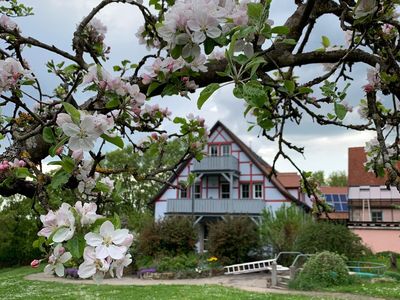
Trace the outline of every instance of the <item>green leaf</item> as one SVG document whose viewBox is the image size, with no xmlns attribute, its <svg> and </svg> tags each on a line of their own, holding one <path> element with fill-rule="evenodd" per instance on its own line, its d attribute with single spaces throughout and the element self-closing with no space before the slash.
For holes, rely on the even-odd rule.
<svg viewBox="0 0 400 300">
<path fill-rule="evenodd" d="M 63 169 L 59 169 L 55 174 L 52 179 L 51 184 L 50 183 L 51 188 L 56 189 L 60 188 L 61 186 L 67 183 L 71 175 Z"/>
<path fill-rule="evenodd" d="M 295 90 L 295 82 L 290 80 L 285 80 L 284 83 L 284 85 L 287 90 L 289 95 L 293 95 L 293 94 Z"/>
<path fill-rule="evenodd" d="M 274 124 L 272 120 L 268 119 L 264 119 L 260 121 L 259 120 L 258 124 L 260 127 L 268 131 L 269 130 L 273 128 L 274 126 Z"/>
<path fill-rule="evenodd" d="M 28 177 L 35 178 L 34 175 L 29 172 L 28 168 L 22 167 L 18 168 L 16 168 L 15 171 L 15 176 L 18 178 L 26 178 Z"/>
<path fill-rule="evenodd" d="M 96 190 L 104 193 L 108 193 L 110 190 L 109 186 L 104 183 L 100 181 L 97 181 L 96 184 L 95 188 Z"/>
<path fill-rule="evenodd" d="M 72 256 L 76 259 L 80 259 L 83 255 L 84 250 L 86 243 L 84 237 L 80 234 L 76 234 L 72 239 L 68 240 L 67 245 L 67 247 Z"/>
<path fill-rule="evenodd" d="M 276 26 L 271 29 L 271 33 L 274 33 L 280 35 L 285 35 L 289 33 L 290 31 L 288 27 L 284 26 Z"/>
<path fill-rule="evenodd" d="M 68 156 L 64 156 L 62 159 L 62 167 L 66 172 L 71 173 L 72 173 L 75 168 L 75 162 L 72 158 Z"/>
<path fill-rule="evenodd" d="M 52 144 L 56 142 L 56 140 L 55 136 L 51 127 L 44 127 L 43 130 L 43 135 L 42 133 L 43 138 L 46 143 Z"/>
<path fill-rule="evenodd" d="M 177 59 L 181 56 L 183 47 L 182 45 L 178 45 L 176 46 L 172 49 L 170 53 L 172 58 Z"/>
<path fill-rule="evenodd" d="M 239 85 L 236 85 L 233 90 L 233 95 L 237 98 L 242 99 L 244 97 L 243 94 L 243 87 L 240 83 Z"/>
<path fill-rule="evenodd" d="M 330 41 L 328 37 L 324 36 L 322 36 L 322 44 L 324 48 L 328 48 L 330 45 Z"/>
<path fill-rule="evenodd" d="M 120 106 L 120 101 L 118 97 L 112 97 L 112 99 L 105 104 L 105 107 L 109 109 L 112 109 Z"/>
<path fill-rule="evenodd" d="M 121 223 L 119 215 L 116 213 L 115 212 L 112 220 L 113 226 L 114 224 L 115 229 L 120 229 L 121 227 Z"/>
<path fill-rule="evenodd" d="M 69 103 L 65 102 L 62 102 L 62 104 L 65 110 L 71 117 L 73 122 L 77 124 L 81 123 L 80 122 L 80 114 L 79 110 L 77 110 L 74 106 Z"/>
<path fill-rule="evenodd" d="M 244 97 L 248 102 L 254 106 L 258 107 L 262 107 L 265 103 L 267 99 L 266 91 L 265 90 L 263 85 L 259 82 L 255 80 L 254 80 L 247 82 L 243 87 L 243 93 Z"/>
<path fill-rule="evenodd" d="M 197 104 L 198 109 L 201 109 L 204 104 L 214 92 L 220 88 L 220 85 L 217 83 L 213 83 L 211 84 L 210 84 L 201 91 Z"/>
<path fill-rule="evenodd" d="M 345 117 L 347 113 L 347 110 L 345 106 L 341 104 L 337 103 L 335 103 L 334 108 L 335 109 L 335 113 L 340 120 L 343 120 Z"/>
<path fill-rule="evenodd" d="M 173 121 L 173 123 L 178 124 L 186 124 L 186 120 L 184 118 L 180 117 L 175 117 Z"/>
<path fill-rule="evenodd" d="M 289 45 L 296 45 L 297 43 L 297 41 L 293 39 L 284 39 L 282 42 Z"/>
<path fill-rule="evenodd" d="M 253 24 L 257 23 L 260 19 L 262 15 L 264 8 L 263 10 L 263 5 L 260 3 L 248 3 L 247 6 L 247 14 L 249 18 L 249 21 Z"/>
<path fill-rule="evenodd" d="M 207 55 L 211 54 L 213 50 L 216 45 L 215 41 L 213 39 L 209 38 L 207 38 L 204 43 L 204 48 L 206 56 Z"/>
<path fill-rule="evenodd" d="M 122 70 L 120 66 L 116 65 L 114 67 L 113 65 L 113 70 L 116 72 L 118 72 Z"/>
<path fill-rule="evenodd" d="M 121 137 L 119 136 L 112 137 L 108 135 L 104 134 L 103 133 L 100 137 L 104 139 L 106 141 L 113 144 L 122 149 L 124 148 L 124 143 Z"/>
<path fill-rule="evenodd" d="M 160 84 L 158 82 L 154 81 L 148 86 L 147 92 L 147 96 L 151 95 L 151 94 L 154 90 L 160 86 Z"/>
<path fill-rule="evenodd" d="M 43 246 L 44 242 L 45 244 L 46 238 L 44 236 L 40 236 L 39 238 L 32 243 L 33 248 L 38 248 L 41 252 L 45 252 L 45 250 Z"/>
<path fill-rule="evenodd" d="M 300 94 L 309 94 L 313 93 L 313 89 L 310 89 L 312 88 L 302 86 L 302 87 L 299 88 L 298 91 Z"/>
</svg>

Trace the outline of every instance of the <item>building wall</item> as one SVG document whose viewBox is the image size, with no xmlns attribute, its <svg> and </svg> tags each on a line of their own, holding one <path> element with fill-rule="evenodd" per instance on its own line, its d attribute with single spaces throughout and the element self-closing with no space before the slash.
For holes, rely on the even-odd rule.
<svg viewBox="0 0 400 300">
<path fill-rule="evenodd" d="M 400 254 L 400 229 L 386 229 L 364 228 L 366 229 L 351 228 L 350 230 L 359 236 L 360 236 L 364 244 L 371 248 L 374 253 L 385 251 L 392 251 Z"/>
<path fill-rule="evenodd" d="M 391 209 L 371 208 L 371 211 L 382 211 L 382 215 L 383 219 L 382 222 L 399 222 L 400 220 L 400 210 L 398 209 Z M 359 221 L 371 221 L 371 217 L 368 213 L 368 209 L 365 209 L 364 220 L 363 219 L 363 217 L 362 208 L 352 208 L 351 213 L 350 221 L 361 222 Z"/>
</svg>

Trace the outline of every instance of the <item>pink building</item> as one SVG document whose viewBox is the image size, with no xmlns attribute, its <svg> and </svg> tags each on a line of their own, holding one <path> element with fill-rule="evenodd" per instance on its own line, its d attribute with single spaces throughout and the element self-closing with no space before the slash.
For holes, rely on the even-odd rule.
<svg viewBox="0 0 400 300">
<path fill-rule="evenodd" d="M 374 252 L 389 251 L 400 253 L 400 194 L 394 186 L 387 190 L 385 183 L 385 178 L 377 178 L 373 173 L 365 171 L 364 164 L 366 161 L 366 155 L 363 147 L 357 147 L 355 148 L 349 148 L 348 173 L 348 180 L 349 190 L 348 194 L 349 208 L 349 228 L 355 233 L 361 237 L 365 244 L 371 248 Z"/>
<path fill-rule="evenodd" d="M 186 215 L 194 217 L 194 225 L 198 227 L 200 237 L 198 247 L 199 251 L 203 251 L 208 232 L 207 225 L 227 215 L 246 215 L 258 224 L 262 210 L 266 208 L 276 209 L 284 203 L 294 203 L 308 210 L 311 204 L 300 194 L 300 177 L 295 173 L 280 173 L 275 177 L 267 178 L 271 171 L 271 166 L 255 153 L 221 122 L 217 122 L 210 130 L 209 140 L 205 151 L 208 155 L 203 160 L 199 162 L 194 159 L 182 165 L 176 170 L 176 174 L 170 178 L 170 183 L 176 185 L 185 180 L 190 173 L 196 174 L 196 180 L 194 185 L 186 190 L 178 190 L 166 185 L 161 190 L 153 200 L 155 204 L 155 218 L 159 219 L 170 215 Z"/>
</svg>

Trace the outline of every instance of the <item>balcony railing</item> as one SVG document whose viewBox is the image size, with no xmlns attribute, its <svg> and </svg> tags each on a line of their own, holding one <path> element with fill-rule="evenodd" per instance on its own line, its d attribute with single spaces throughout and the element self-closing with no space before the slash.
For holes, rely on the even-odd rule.
<svg viewBox="0 0 400 300">
<path fill-rule="evenodd" d="M 211 172 L 230 171 L 239 172 L 239 162 L 237 158 L 233 156 L 210 156 L 212 157 L 207 157 L 203 158 L 200 162 L 196 161 L 194 161 L 193 168 L 192 172 Z"/>
<path fill-rule="evenodd" d="M 260 214 L 265 207 L 265 202 L 261 199 L 193 199 L 195 200 L 187 199 L 168 199 L 167 202 L 167 213 L 172 214 L 176 213 L 180 214 L 188 214 L 192 213 L 199 214 Z"/>
</svg>

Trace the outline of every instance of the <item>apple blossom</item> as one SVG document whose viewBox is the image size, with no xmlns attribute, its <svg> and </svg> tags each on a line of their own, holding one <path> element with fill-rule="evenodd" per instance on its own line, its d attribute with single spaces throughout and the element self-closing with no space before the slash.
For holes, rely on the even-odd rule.
<svg viewBox="0 0 400 300">
<path fill-rule="evenodd" d="M 104 273 L 108 271 L 110 266 L 110 264 L 104 259 L 97 258 L 95 254 L 95 249 L 92 247 L 85 247 L 83 255 L 84 261 L 79 267 L 78 272 L 79 277 L 82 278 L 89 278 L 93 276 L 95 280 L 96 279 L 99 280 L 103 278 L 104 277 Z"/>
<path fill-rule="evenodd" d="M 103 259 L 109 257 L 113 259 L 121 259 L 124 255 L 128 248 L 120 245 L 125 241 L 129 233 L 127 229 L 119 229 L 115 230 L 113 225 L 110 221 L 106 221 L 101 225 L 99 234 L 90 232 L 85 235 L 85 239 L 88 245 L 95 247 L 96 258 Z"/>
<path fill-rule="evenodd" d="M 62 246 L 62 244 L 57 244 L 56 248 L 55 246 L 52 256 L 51 254 L 48 261 L 50 263 L 44 268 L 44 272 L 50 275 L 54 273 L 55 272 L 57 276 L 62 277 L 64 276 L 64 266 L 63 264 L 70 260 L 72 256 L 70 252 L 65 252 L 65 250 Z"/>
<path fill-rule="evenodd" d="M 120 279 L 121 279 L 123 275 L 123 271 L 124 267 L 127 267 L 132 261 L 132 259 L 131 254 L 127 253 L 123 258 L 118 260 L 114 260 L 111 264 L 110 269 L 110 273 L 113 278 L 114 276 L 114 269 L 115 271 L 115 276 Z"/>
<path fill-rule="evenodd" d="M 16 30 L 20 31 L 19 30 L 18 26 L 12 19 L 5 15 L 1 15 L 0 20 L 0 26 L 8 30 Z"/>
<path fill-rule="evenodd" d="M 19 61 L 18 61 L 13 58 L 9 57 L 4 60 L 0 60 L 0 92 L 7 91 L 17 86 L 21 78 L 24 77 L 31 78 L 30 73 L 29 75 L 30 70 L 25 70 Z"/>
<path fill-rule="evenodd" d="M 83 206 L 81 201 L 77 201 L 74 207 L 76 211 L 80 217 L 80 221 L 82 226 L 89 225 L 93 224 L 95 221 L 104 216 L 96 214 L 97 208 L 97 207 L 96 203 L 92 202 L 88 203 L 84 203 Z"/>
<path fill-rule="evenodd" d="M 63 203 L 60 208 L 60 209 L 55 212 L 51 210 L 45 215 L 41 215 L 40 218 L 44 226 L 45 227 L 38 232 L 38 236 L 43 236 L 47 238 L 54 234 L 52 238 L 54 242 L 60 243 L 67 240 L 71 239 L 74 234 L 75 230 L 75 217 L 71 211 L 71 207 L 68 203 Z"/>
</svg>

